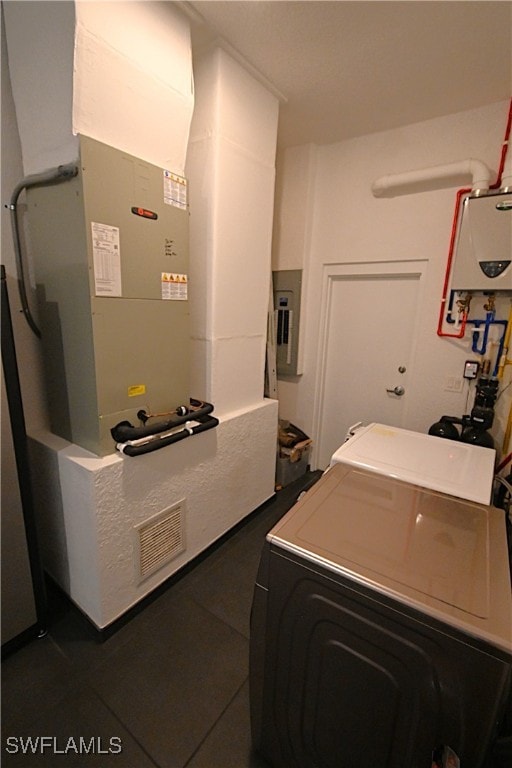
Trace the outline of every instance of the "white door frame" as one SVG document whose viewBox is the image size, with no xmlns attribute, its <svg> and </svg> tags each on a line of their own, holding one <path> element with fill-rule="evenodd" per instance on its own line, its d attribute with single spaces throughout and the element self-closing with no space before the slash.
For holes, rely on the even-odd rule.
<svg viewBox="0 0 512 768">
<path fill-rule="evenodd" d="M 386 276 L 394 277 L 407 276 L 417 276 L 419 281 L 418 299 L 420 308 L 423 304 L 423 294 L 428 260 L 416 260 L 376 261 L 328 263 L 323 265 L 322 278 L 320 328 L 319 329 L 319 349 L 317 364 L 313 418 L 313 439 L 312 466 L 316 466 L 320 441 L 320 437 L 324 407 L 325 385 L 325 379 L 327 363 L 328 335 L 329 320 L 332 306 L 332 292 L 334 281 L 345 278 L 362 277 L 368 278 Z M 412 334 L 417 335 L 421 311 L 417 311 Z M 413 370 L 416 351 L 414 347 L 410 363 Z"/>
</svg>

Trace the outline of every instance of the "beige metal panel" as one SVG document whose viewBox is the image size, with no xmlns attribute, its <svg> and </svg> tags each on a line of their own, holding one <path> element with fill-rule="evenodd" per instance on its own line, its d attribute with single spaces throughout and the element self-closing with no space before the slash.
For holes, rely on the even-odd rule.
<svg viewBox="0 0 512 768">
<path fill-rule="evenodd" d="M 41 324 L 45 356 L 47 387 L 52 429 L 56 434 L 102 456 L 115 450 L 109 429 L 124 418 L 137 424 L 136 413 L 141 408 L 167 412 L 189 402 L 189 312 L 187 295 L 179 298 L 181 285 L 162 279 L 162 275 L 188 275 L 188 210 L 164 202 L 164 170 L 86 137 L 80 137 L 80 173 L 73 181 L 34 189 L 28 193 L 31 236 L 35 258 Z M 116 290 L 109 296 L 96 296 L 92 222 L 116 229 L 106 231 L 119 238 L 119 252 L 114 246 L 112 252 L 120 253 Z M 132 213 L 132 206 L 154 212 L 158 218 L 152 219 Z M 114 262 L 107 251 L 105 262 L 109 270 Z"/>
<path fill-rule="evenodd" d="M 189 405 L 189 387 L 188 315 L 186 302 L 101 298 L 94 298 L 92 302 L 96 367 L 98 383 L 98 402 L 99 414 L 103 420 L 111 414 L 127 410 L 132 414 L 129 418 L 126 413 L 118 418 L 111 426 L 124 418 L 137 425 L 136 412 L 142 408 L 157 412 L 163 412 L 180 405 Z"/>
<path fill-rule="evenodd" d="M 91 255 L 91 221 L 119 228 L 120 240 L 122 297 L 161 299 L 161 274 L 166 272 L 186 274 L 188 270 L 188 211 L 164 202 L 164 170 L 82 135 L 80 140 L 88 245 Z M 132 208 L 141 208 L 156 214 L 157 219 L 146 218 L 133 213 Z"/>
<path fill-rule="evenodd" d="M 28 217 L 35 272 L 44 358 L 46 391 L 52 431 L 59 436 L 94 451 L 98 440 L 96 385 L 88 277 L 88 267 L 81 181 L 78 177 L 61 184 L 30 189 L 27 193 Z"/>
</svg>

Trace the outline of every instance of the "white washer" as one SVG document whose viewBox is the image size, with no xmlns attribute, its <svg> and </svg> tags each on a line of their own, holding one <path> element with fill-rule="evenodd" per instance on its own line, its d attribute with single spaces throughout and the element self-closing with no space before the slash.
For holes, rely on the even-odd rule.
<svg viewBox="0 0 512 768">
<path fill-rule="evenodd" d="M 489 504 L 491 499 L 495 461 L 495 450 L 376 423 L 365 426 L 355 425 L 350 431 L 347 440 L 336 450 L 331 459 L 330 466 L 341 463 L 362 468 L 393 478 L 406 481 L 425 488 L 438 491 L 478 503 Z"/>
</svg>

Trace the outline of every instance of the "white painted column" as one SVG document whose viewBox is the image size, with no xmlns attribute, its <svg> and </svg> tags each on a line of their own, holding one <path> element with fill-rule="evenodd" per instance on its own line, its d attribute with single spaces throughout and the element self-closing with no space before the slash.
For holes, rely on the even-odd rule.
<svg viewBox="0 0 512 768">
<path fill-rule="evenodd" d="M 216 413 L 223 413 L 245 408 L 263 401 L 264 366 L 272 226 L 278 108 L 278 100 L 220 48 L 205 53 L 195 67 L 195 108 L 187 161 L 187 175 L 190 181 L 192 218 L 191 261 L 191 284 L 202 298 L 198 303 L 192 299 L 193 389 L 215 404 Z"/>
</svg>

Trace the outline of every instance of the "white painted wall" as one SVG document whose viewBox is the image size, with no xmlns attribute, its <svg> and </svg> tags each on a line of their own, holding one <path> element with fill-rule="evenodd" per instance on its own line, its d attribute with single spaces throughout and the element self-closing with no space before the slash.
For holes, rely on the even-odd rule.
<svg viewBox="0 0 512 768">
<path fill-rule="evenodd" d="M 183 173 L 194 102 L 190 32 L 188 22 L 173 4 L 140 0 L 112 2 L 50 1 L 41 2 L 6 2 L 4 8 L 11 77 L 22 147 L 24 173 L 30 174 L 76 159 L 78 152 L 77 134 L 82 133 L 162 167 Z"/>
<path fill-rule="evenodd" d="M 190 31 L 188 22 L 172 3 L 139 2 L 76 2 L 76 19 L 73 106 L 73 130 L 91 137 L 161 167 L 183 174 L 190 126 L 194 104 Z"/>
<path fill-rule="evenodd" d="M 217 428 L 137 459 L 116 455 L 99 458 L 50 434 L 40 391 L 43 381 L 34 375 L 35 339 L 27 340 L 28 329 L 18 329 L 17 340 L 26 404 L 35 391 L 39 410 L 28 417 L 46 568 L 98 627 L 106 626 L 271 496 L 274 488 L 277 402 L 263 399 L 263 367 L 271 241 L 277 101 L 223 52 L 213 52 L 200 83 L 198 97 L 199 153 L 192 165 L 190 304 L 195 336 L 191 396 L 212 399 L 221 422 Z M 144 2 L 76 4 L 75 70 L 73 100 L 70 96 L 74 15 L 72 3 L 51 3 L 51 29 L 43 47 L 30 47 L 47 3 L 12 3 L 6 28 L 15 102 L 7 100 L 9 134 L 4 143 L 14 153 L 8 178 L 32 172 L 70 160 L 72 101 L 74 129 L 172 170 L 183 170 L 192 110 L 191 52 L 188 23 L 173 4 Z M 186 551 L 141 584 L 135 579 L 133 527 L 184 498 L 186 505 Z M 66 70 L 60 80 L 35 79 L 41 97 L 32 101 L 35 73 L 55 68 Z M 53 42 L 64 38 L 67 57 L 56 57 Z M 13 102 L 16 107 L 24 161 L 23 172 Z M 207 153 L 210 164 L 203 168 L 201 152 Z M 48 150 L 48 133 L 55 138 L 55 146 Z M 58 102 L 62 111 L 48 116 Z"/>
<path fill-rule="evenodd" d="M 290 148 L 281 153 L 276 169 L 276 188 L 272 248 L 272 270 L 302 270 L 302 296 L 307 296 L 310 270 L 309 256 L 311 245 L 313 202 L 317 146 L 310 144 Z M 297 363 L 297 375 L 304 373 L 305 335 L 308 322 L 308 305 L 304 301 L 301 306 Z"/>
<path fill-rule="evenodd" d="M 201 222 L 191 232 L 192 278 L 198 300 L 192 304 L 191 321 L 193 345 L 193 389 L 215 404 L 216 412 L 220 413 L 262 402 L 272 227 L 278 108 L 277 99 L 247 73 L 223 50 L 217 48 L 204 53 L 195 66 L 196 104 L 187 161 L 191 206 Z"/>
<path fill-rule="evenodd" d="M 61 2 L 56 0 L 45 2 L 2 2 L 5 20 L 9 66 L 21 145 L 24 176 L 75 160 L 78 153 L 78 143 L 72 132 L 73 69 L 75 16 L 75 3 L 67 1 Z"/>
<path fill-rule="evenodd" d="M 418 193 L 387 200 L 373 198 L 371 191 L 372 182 L 380 176 L 448 163 L 473 157 L 478 158 L 497 172 L 509 104 L 502 103 L 340 143 L 317 147 L 314 165 L 308 147 L 289 149 L 278 162 L 292 181 L 298 177 L 300 163 L 314 185 L 314 197 L 309 212 L 312 230 L 310 248 L 303 263 L 308 272 L 308 283 L 303 299 L 309 317 L 303 340 L 305 347 L 303 377 L 279 381 L 280 416 L 290 420 L 311 435 L 314 431 L 314 406 L 316 398 L 319 328 L 323 265 L 327 263 L 427 259 L 428 266 L 417 346 L 419 351 L 405 427 L 423 432 L 443 414 L 460 415 L 465 412 L 466 393 L 445 392 L 446 376 L 462 376 L 464 360 L 474 358 L 469 339 L 458 341 L 437 338 L 436 329 L 455 202 L 456 188 Z M 281 199 L 281 221 L 289 232 L 280 232 L 280 243 L 292 242 L 296 232 L 302 230 L 304 211 L 299 207 L 295 213 L 291 197 Z M 499 401 L 494 433 L 499 443 L 503 435 L 510 402 L 511 387 Z M 291 254 L 285 244 L 274 256 L 274 268 L 289 268 Z M 368 309 L 363 321 L 386 323 L 386 307 Z M 505 299 L 500 302 L 500 316 L 507 319 L 509 302 Z M 391 344 L 393 328 L 388 328 Z M 480 306 L 475 299 L 474 312 Z M 511 375 L 509 366 L 506 383 Z"/>
<path fill-rule="evenodd" d="M 272 269 L 293 270 L 307 267 L 311 241 L 311 216 L 313 208 L 313 200 L 317 147 L 311 144 L 288 148 L 279 154 L 276 170 L 276 194 L 272 249 Z"/>
</svg>

